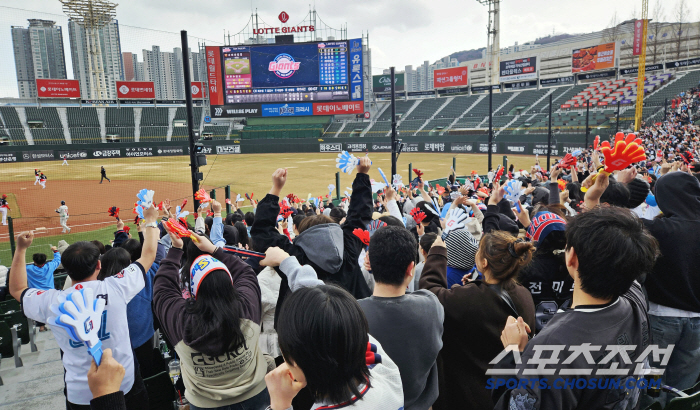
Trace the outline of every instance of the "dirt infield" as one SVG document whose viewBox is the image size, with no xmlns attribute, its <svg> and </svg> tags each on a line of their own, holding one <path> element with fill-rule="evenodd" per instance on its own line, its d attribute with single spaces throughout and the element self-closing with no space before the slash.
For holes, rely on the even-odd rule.
<svg viewBox="0 0 700 410">
<path fill-rule="evenodd" d="M 155 190 L 157 202 L 169 197 L 173 202 L 173 206 L 181 204 L 182 198 L 191 198 L 191 184 L 176 182 L 150 181 L 105 181 L 102 185 L 95 181 L 48 181 L 45 189 L 30 182 L 17 182 L 3 183 L 3 192 L 13 193 L 16 199 L 17 208 L 11 210 L 9 216 L 17 217 L 21 212 L 21 217 L 14 220 L 15 233 L 29 229 L 46 228 L 48 235 L 56 235 L 61 233 L 59 218 L 55 210 L 63 199 L 69 209 L 68 225 L 72 228 L 72 233 L 89 231 L 103 228 L 116 221 L 108 216 L 108 208 L 115 206 L 121 208 L 121 217 L 127 221 L 134 219 L 132 210 L 137 199 L 136 194 L 141 187 Z M 0 241 L 8 241 L 8 228 L 0 225 Z M 207 190 L 212 187 L 204 186 Z M 223 191 L 219 194 L 223 196 Z"/>
</svg>

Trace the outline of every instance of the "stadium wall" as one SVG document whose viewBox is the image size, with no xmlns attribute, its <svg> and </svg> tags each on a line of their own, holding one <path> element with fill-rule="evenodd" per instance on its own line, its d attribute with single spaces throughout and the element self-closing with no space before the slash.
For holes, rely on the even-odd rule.
<svg viewBox="0 0 700 410">
<path fill-rule="evenodd" d="M 109 158 L 117 158 L 189 155 L 188 141 L 180 140 L 167 142 L 119 143 L 11 146 L 0 146 L 0 163 L 60 160 L 64 154 L 71 160 Z M 221 140 L 201 141 L 205 147 L 205 153 L 211 155 L 311 152 L 339 152 L 343 150 L 356 153 L 371 152 L 390 152 L 390 138 L 350 138 L 316 139 L 305 139 Z M 488 149 L 487 135 L 471 135 L 469 136 L 441 136 L 427 141 L 423 138 L 415 137 L 406 137 L 401 139 L 406 145 L 403 152 L 420 152 L 464 154 L 469 153 L 486 153 Z M 493 152 L 497 154 L 520 154 L 525 155 L 546 154 L 546 135 L 521 135 L 517 141 L 495 141 Z M 567 141 L 553 139 L 552 148 L 552 155 L 559 155 L 583 147 L 584 136 L 575 136 L 567 135 Z"/>
</svg>

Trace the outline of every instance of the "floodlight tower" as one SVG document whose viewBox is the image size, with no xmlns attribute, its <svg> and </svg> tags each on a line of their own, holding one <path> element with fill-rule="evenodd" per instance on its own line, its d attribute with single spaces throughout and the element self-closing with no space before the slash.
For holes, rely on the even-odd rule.
<svg viewBox="0 0 700 410">
<path fill-rule="evenodd" d="M 103 63 L 101 42 L 99 38 L 99 30 L 103 27 L 111 22 L 116 16 L 116 8 L 118 4 L 103 0 L 59 0 L 63 5 L 63 10 L 70 20 L 83 27 L 85 31 L 87 47 L 89 56 L 88 61 L 90 96 L 91 99 L 106 99 L 107 95 L 106 80 Z"/>
<path fill-rule="evenodd" d="M 489 62 L 488 73 L 486 77 L 488 83 L 492 85 L 499 84 L 499 73 L 500 51 L 499 37 L 500 31 L 500 0 L 477 0 L 480 4 L 488 6 L 489 20 L 487 30 L 488 34 L 486 50 Z"/>
</svg>

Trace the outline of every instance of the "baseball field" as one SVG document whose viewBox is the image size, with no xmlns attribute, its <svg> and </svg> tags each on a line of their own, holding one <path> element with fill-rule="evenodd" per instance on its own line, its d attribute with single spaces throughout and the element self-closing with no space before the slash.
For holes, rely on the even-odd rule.
<svg viewBox="0 0 700 410">
<path fill-rule="evenodd" d="M 108 244 L 115 230 L 115 219 L 108 216 L 108 208 L 116 206 L 121 209 L 120 215 L 133 229 L 133 209 L 138 189 L 147 188 L 155 191 L 155 200 L 171 199 L 173 207 L 188 198 L 187 211 L 193 211 L 191 186 L 188 157 L 148 157 L 69 161 L 69 165 L 62 165 L 62 161 L 25 162 L 0 165 L 0 194 L 7 194 L 15 234 L 25 230 L 35 230 L 36 239 L 27 257 L 36 252 L 50 253 L 50 245 L 55 245 L 62 239 L 70 243 L 80 240 L 98 239 Z M 230 186 L 233 199 L 237 194 L 254 193 L 254 199 L 262 199 L 270 187 L 270 177 L 275 168 L 286 167 L 290 171 L 284 193 L 292 192 L 301 197 L 326 195 L 328 184 L 335 184 L 336 163 L 337 153 L 293 153 L 283 154 L 208 155 L 208 165 L 200 169 L 204 176 L 201 186 L 208 190 L 215 189 L 217 198 L 222 202 L 225 197 L 224 186 Z M 402 153 L 396 166 L 404 183 L 408 183 L 408 163 L 425 172 L 424 179 L 444 178 L 449 174 L 453 156 L 456 160 L 457 175 L 468 175 L 474 169 L 484 174 L 487 169 L 487 155 L 464 154 Z M 388 178 L 391 172 L 390 153 L 375 153 L 371 155 L 373 166 L 369 176 L 381 182 L 377 167 L 382 168 Z M 11 258 L 8 226 L 0 226 L 0 264 L 9 266 Z M 69 210 L 68 226 L 72 228 L 70 234 L 63 234 L 56 208 L 65 200 Z M 511 156 L 508 157 L 516 169 L 528 169 L 534 162 L 534 156 Z M 352 184 L 352 174 L 341 174 L 339 190 L 341 194 Z M 45 189 L 35 183 L 34 172 L 35 167 L 48 177 Z M 111 182 L 105 180 L 100 184 L 100 166 L 104 166 Z M 502 163 L 502 155 L 493 157 L 493 167 Z"/>
</svg>

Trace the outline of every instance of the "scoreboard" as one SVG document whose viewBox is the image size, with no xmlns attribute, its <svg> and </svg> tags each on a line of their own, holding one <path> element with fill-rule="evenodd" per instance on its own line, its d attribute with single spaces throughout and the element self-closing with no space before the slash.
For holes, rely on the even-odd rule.
<svg viewBox="0 0 700 410">
<path fill-rule="evenodd" d="M 348 114 L 364 114 L 363 97 L 363 51 L 361 38 L 350 40 L 288 44 L 226 46 L 220 47 L 206 47 L 207 59 L 207 71 L 212 117 L 261 117 Z"/>
</svg>

